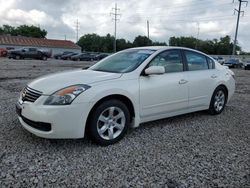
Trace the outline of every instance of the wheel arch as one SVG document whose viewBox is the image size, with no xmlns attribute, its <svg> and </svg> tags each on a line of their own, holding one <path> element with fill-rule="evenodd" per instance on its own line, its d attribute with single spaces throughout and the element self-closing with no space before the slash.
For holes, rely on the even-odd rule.
<svg viewBox="0 0 250 188">
<path fill-rule="evenodd" d="M 214 90 L 214 91 L 219 87 L 223 87 L 225 89 L 226 93 L 226 103 L 228 99 L 228 93 L 229 95 L 228 91 L 229 93 L 227 86 L 224 84 L 222 83 L 218 85 Z"/>
<path fill-rule="evenodd" d="M 97 101 L 91 109 L 89 113 L 88 114 L 86 124 L 88 126 L 90 118 L 91 115 L 98 106 L 105 101 L 113 99 L 116 99 L 124 103 L 127 107 L 131 116 L 131 120 L 129 121 L 133 122 L 132 121 L 135 116 L 135 108 L 132 102 L 132 100 L 127 97 L 127 96 L 119 94 L 113 94 L 106 96 Z"/>
</svg>

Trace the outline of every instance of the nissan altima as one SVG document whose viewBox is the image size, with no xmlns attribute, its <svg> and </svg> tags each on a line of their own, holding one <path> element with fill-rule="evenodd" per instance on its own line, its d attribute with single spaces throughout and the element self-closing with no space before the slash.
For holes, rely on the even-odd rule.
<svg viewBox="0 0 250 188">
<path fill-rule="evenodd" d="M 201 52 L 187 48 L 177 47 L 141 47 L 124 50 L 114 54 L 102 60 L 86 70 L 76 70 L 58 73 L 38 78 L 27 84 L 25 88 L 21 91 L 16 107 L 19 120 L 23 127 L 35 135 L 46 138 L 83 138 L 87 133 L 93 141 L 101 145 L 108 145 L 116 142 L 123 138 L 126 132 L 129 127 L 138 127 L 141 123 L 197 111 L 206 110 L 213 115 L 220 114 L 234 93 L 235 87 L 234 73 L 226 67 L 219 64 L 209 56 Z"/>
</svg>

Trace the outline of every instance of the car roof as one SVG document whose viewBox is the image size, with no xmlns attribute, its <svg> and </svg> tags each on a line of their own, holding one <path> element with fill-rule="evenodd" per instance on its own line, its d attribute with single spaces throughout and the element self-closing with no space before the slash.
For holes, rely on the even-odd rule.
<svg viewBox="0 0 250 188">
<path fill-rule="evenodd" d="M 197 50 L 189 48 L 176 46 L 144 46 L 146 47 L 141 47 L 129 48 L 132 49 L 137 49 L 152 50 L 161 51 L 171 49 L 179 49 L 192 51 L 197 52 L 206 56 L 210 56 L 209 55 Z"/>
</svg>

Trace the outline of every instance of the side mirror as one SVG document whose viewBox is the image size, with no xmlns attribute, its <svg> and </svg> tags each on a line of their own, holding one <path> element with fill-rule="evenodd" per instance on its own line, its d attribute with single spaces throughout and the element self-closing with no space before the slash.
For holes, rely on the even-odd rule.
<svg viewBox="0 0 250 188">
<path fill-rule="evenodd" d="M 162 66 L 150 66 L 149 68 L 145 69 L 145 74 L 148 75 L 160 74 L 164 74 L 165 72 L 165 68 Z"/>
</svg>

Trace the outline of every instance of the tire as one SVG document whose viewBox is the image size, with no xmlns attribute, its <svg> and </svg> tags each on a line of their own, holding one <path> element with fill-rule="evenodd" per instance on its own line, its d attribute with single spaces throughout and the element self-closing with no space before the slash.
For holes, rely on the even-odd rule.
<svg viewBox="0 0 250 188">
<path fill-rule="evenodd" d="M 105 146 L 116 143 L 117 142 L 123 138 L 129 126 L 130 120 L 130 114 L 128 109 L 126 105 L 122 102 L 118 100 L 114 99 L 110 100 L 105 101 L 96 107 L 95 109 L 90 115 L 88 127 L 88 132 L 91 139 L 96 143 L 100 145 Z"/>
<path fill-rule="evenodd" d="M 215 90 L 212 96 L 208 112 L 212 115 L 216 115 L 221 113 L 224 109 L 227 101 L 227 93 L 225 88 L 221 86 L 218 86 Z"/>
<path fill-rule="evenodd" d="M 46 61 L 47 60 L 47 56 L 42 56 L 42 60 Z"/>
<path fill-rule="evenodd" d="M 21 58 L 21 56 L 19 55 L 15 55 L 15 57 L 14 58 L 18 60 L 22 59 Z"/>
</svg>

